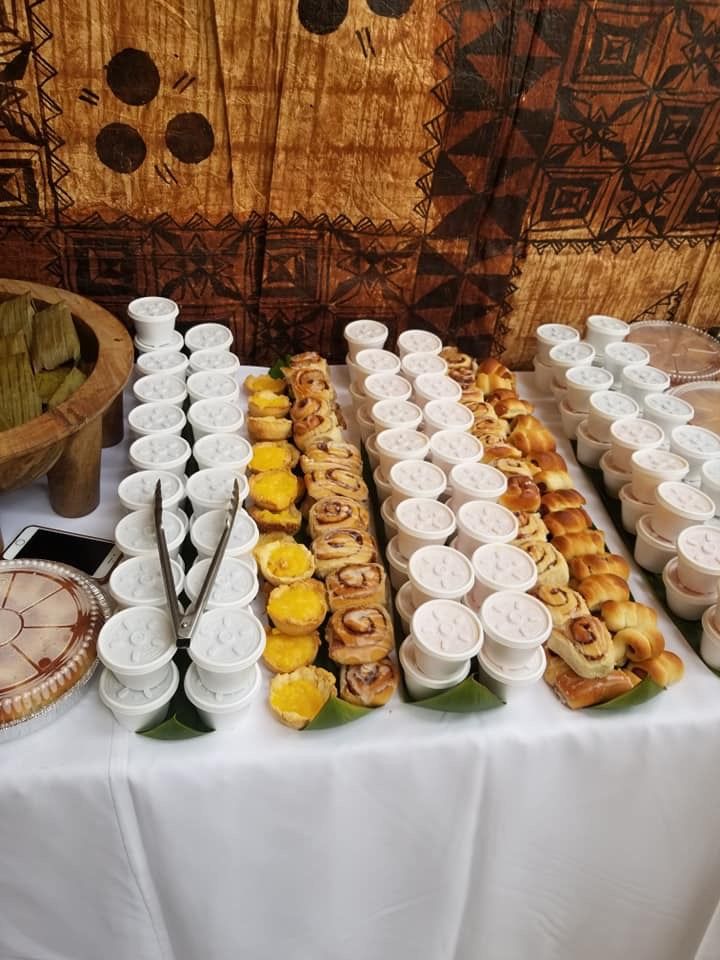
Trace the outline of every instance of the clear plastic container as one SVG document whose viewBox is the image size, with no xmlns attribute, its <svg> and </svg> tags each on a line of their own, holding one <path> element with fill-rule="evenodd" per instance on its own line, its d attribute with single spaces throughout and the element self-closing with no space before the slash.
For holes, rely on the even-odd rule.
<svg viewBox="0 0 720 960">
<path fill-rule="evenodd" d="M 650 352 L 650 364 L 668 373 L 674 385 L 698 380 L 712 380 L 720 376 L 720 344 L 714 337 L 703 331 L 683 324 L 666 321 L 639 321 L 631 325 L 628 341 L 639 344 Z"/>
</svg>

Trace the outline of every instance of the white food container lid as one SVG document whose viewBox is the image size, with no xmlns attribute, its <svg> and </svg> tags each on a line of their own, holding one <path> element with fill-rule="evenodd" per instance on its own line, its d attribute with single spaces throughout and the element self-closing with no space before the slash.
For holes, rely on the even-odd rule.
<svg viewBox="0 0 720 960">
<path fill-rule="evenodd" d="M 130 461 L 144 469 L 161 468 L 179 467 L 187 462 L 191 454 L 190 444 L 183 438 L 173 434 L 156 434 L 138 438 L 132 443 L 129 450 Z"/>
<path fill-rule="evenodd" d="M 651 412 L 659 416 L 674 417 L 681 417 L 686 420 L 690 420 L 694 415 L 694 409 L 691 404 L 684 400 L 671 394 L 665 393 L 650 393 L 644 397 L 643 402 L 646 412 Z"/>
<path fill-rule="evenodd" d="M 189 700 L 196 708 L 209 714 L 231 714 L 237 712 L 253 698 L 259 688 L 262 674 L 258 663 L 251 668 L 240 681 L 241 685 L 238 690 L 230 692 L 220 692 L 210 691 L 201 681 L 195 664 L 191 664 L 186 673 L 184 683 L 185 692 Z"/>
<path fill-rule="evenodd" d="M 130 510 L 142 510 L 153 506 L 155 490 L 158 480 L 161 484 L 162 506 L 166 510 L 176 506 L 184 498 L 185 492 L 184 484 L 180 477 L 167 471 L 155 470 L 146 470 L 131 474 L 122 480 L 118 487 L 118 495 L 124 507 Z"/>
<path fill-rule="evenodd" d="M 526 591 L 532 589 L 537 580 L 537 567 L 531 557 L 523 550 L 510 544 L 500 543 L 486 543 L 478 547 L 473 553 L 471 560 L 476 578 L 485 586 L 494 590 L 509 590 Z"/>
<path fill-rule="evenodd" d="M 686 483 L 675 481 L 663 481 L 656 489 L 656 496 L 657 502 L 672 512 L 687 519 L 694 519 L 698 522 L 703 522 L 710 519 L 714 516 L 715 508 L 714 503 L 708 495 Z"/>
<path fill-rule="evenodd" d="M 412 534 L 444 535 L 446 540 L 455 530 L 455 518 L 451 509 L 443 503 L 428 499 L 410 498 L 398 504 L 395 509 L 396 521 L 400 529 L 406 530 Z"/>
<path fill-rule="evenodd" d="M 422 460 L 404 460 L 396 463 L 391 467 L 388 479 L 391 486 L 396 491 L 409 497 L 425 497 L 433 499 L 438 497 L 444 492 L 446 485 L 446 477 L 443 470 L 432 463 Z"/>
<path fill-rule="evenodd" d="M 122 684 L 109 669 L 105 668 L 101 673 L 98 691 L 102 703 L 112 711 L 130 718 L 152 713 L 160 709 L 171 700 L 179 684 L 179 670 L 171 661 L 162 680 L 148 689 L 141 690 L 129 688 Z"/>
<path fill-rule="evenodd" d="M 176 302 L 168 298 L 157 296 L 146 296 L 137 298 L 131 301 L 127 308 L 128 315 L 133 319 L 174 319 L 179 314 L 179 308 Z"/>
<path fill-rule="evenodd" d="M 211 371 L 219 372 L 233 376 L 240 366 L 240 361 L 236 354 L 223 350 L 204 349 L 195 351 L 191 355 L 189 361 L 189 367 L 192 372 Z"/>
<path fill-rule="evenodd" d="M 370 408 L 370 416 L 377 429 L 385 429 L 383 422 L 391 422 L 400 427 L 407 424 L 409 429 L 415 429 L 422 420 L 422 411 L 417 405 L 406 400 L 391 398 L 375 401 Z"/>
<path fill-rule="evenodd" d="M 438 399 L 459 401 L 462 395 L 462 389 L 458 383 L 444 374 L 438 373 L 424 373 L 415 377 L 414 388 L 417 394 L 428 400 Z"/>
<path fill-rule="evenodd" d="M 542 342 L 549 344 L 560 344 L 579 341 L 580 337 L 578 330 L 566 324 L 550 323 L 538 325 L 536 332 L 536 337 Z"/>
<path fill-rule="evenodd" d="M 188 358 L 178 351 L 168 350 L 153 350 L 140 355 L 136 363 L 137 368 L 142 374 L 147 375 L 158 373 L 169 373 L 173 375 L 181 374 L 188 366 Z"/>
<path fill-rule="evenodd" d="M 483 635 L 482 627 L 478 618 L 469 608 L 454 600 L 437 599 L 421 604 L 413 614 L 411 624 L 411 635 L 414 643 L 423 651 L 432 656 L 438 656 L 446 660 L 464 661 L 476 655 L 482 645 Z"/>
<path fill-rule="evenodd" d="M 133 386 L 133 393 L 138 401 L 143 402 L 163 401 L 178 404 L 183 402 L 187 395 L 185 380 L 178 377 L 163 373 L 157 373 L 144 376 L 137 380 Z"/>
<path fill-rule="evenodd" d="M 472 428 L 474 421 L 473 413 L 460 403 L 452 400 L 431 400 L 424 407 L 424 417 L 429 424 L 442 430 L 450 430 L 466 432 Z"/>
<path fill-rule="evenodd" d="M 380 322 L 366 318 L 361 318 L 347 324 L 344 329 L 344 334 L 345 339 L 355 342 L 374 342 L 380 339 L 384 340 L 388 334 L 388 329 L 386 325 Z"/>
<path fill-rule="evenodd" d="M 688 463 L 683 457 L 662 449 L 652 448 L 642 448 L 632 453 L 631 460 L 633 468 L 637 468 L 646 473 L 657 476 L 664 476 L 669 473 L 673 475 L 677 473 L 686 474 L 688 470 Z"/>
<path fill-rule="evenodd" d="M 244 416 L 242 409 L 236 404 L 225 400 L 212 398 L 195 401 L 190 407 L 188 413 L 188 419 L 190 423 L 210 432 L 216 432 L 220 430 L 231 430 L 243 428 Z"/>
<path fill-rule="evenodd" d="M 237 382 L 232 376 L 216 371 L 200 371 L 191 374 L 187 379 L 187 387 L 190 397 L 194 400 L 214 398 L 223 399 L 232 399 L 237 395 L 239 390 Z"/>
<path fill-rule="evenodd" d="M 436 354 L 425 352 L 406 353 L 401 362 L 401 367 L 404 373 L 413 380 L 423 374 L 434 374 L 443 375 L 447 373 L 448 365 L 444 359 Z"/>
<path fill-rule="evenodd" d="M 389 454 L 407 458 L 412 457 L 423 459 L 429 450 L 429 440 L 425 435 L 417 431 L 400 428 L 395 428 L 382 431 L 376 434 L 376 442 L 378 449 Z"/>
<path fill-rule="evenodd" d="M 462 504 L 457 510 L 457 523 L 460 530 L 473 538 L 481 538 L 483 542 L 495 542 L 502 543 L 516 539 L 518 530 L 518 519 L 508 508 L 489 500 L 472 500 Z"/>
<path fill-rule="evenodd" d="M 235 470 L 244 470 L 252 458 L 253 452 L 250 443 L 244 438 L 234 434 L 222 434 L 211 433 L 197 440 L 192 449 L 196 460 L 216 466 L 228 466 Z"/>
<path fill-rule="evenodd" d="M 541 645 L 549 638 L 552 627 L 552 619 L 548 610 L 541 601 L 519 590 L 502 590 L 491 594 L 483 601 L 480 611 L 480 618 L 486 633 L 499 643 L 511 647 L 529 648 Z"/>
<path fill-rule="evenodd" d="M 368 375 L 383 372 L 394 374 L 399 372 L 400 366 L 400 360 L 396 355 L 389 351 L 378 348 L 368 348 L 358 352 L 355 358 L 355 363 L 364 374 Z"/>
<path fill-rule="evenodd" d="M 607 391 L 600 392 L 591 394 L 589 401 L 590 410 L 604 420 L 617 420 L 626 418 L 639 417 L 640 408 L 637 402 L 631 397 L 621 393 L 612 393 Z"/>
<path fill-rule="evenodd" d="M 209 608 L 216 608 L 234 606 L 246 606 L 252 602 L 258 591 L 258 582 L 254 571 L 240 558 L 224 556 L 208 599 Z M 192 601 L 196 600 L 199 594 L 211 561 L 209 557 L 197 561 L 187 573 L 185 583 L 185 590 Z"/>
<path fill-rule="evenodd" d="M 685 528 L 678 536 L 677 545 L 678 552 L 682 558 L 702 573 L 720 578 L 720 528 L 707 525 L 697 525 Z"/>
<path fill-rule="evenodd" d="M 508 666 L 497 663 L 492 657 L 490 649 L 481 649 L 478 655 L 480 665 L 484 672 L 496 681 L 511 686 L 528 686 L 540 680 L 545 671 L 547 663 L 545 651 L 542 646 L 537 646 L 526 663 Z"/>
<path fill-rule="evenodd" d="M 504 494 L 507 489 L 507 479 L 503 473 L 496 468 L 479 462 L 470 461 L 457 464 L 450 470 L 449 483 L 453 490 L 466 495 L 476 495 L 488 498 L 496 498 Z"/>
<path fill-rule="evenodd" d="M 448 430 L 442 430 L 434 433 L 430 440 L 431 453 L 435 453 L 444 460 L 457 463 L 480 460 L 483 454 L 483 443 L 472 435 L 462 431 Z"/>
<path fill-rule="evenodd" d="M 170 616 L 162 610 L 151 606 L 131 606 L 116 613 L 101 627 L 97 643 L 99 658 L 108 669 L 127 675 L 140 675 L 158 667 L 171 659 L 176 648 L 176 641 Z"/>
<path fill-rule="evenodd" d="M 198 324 L 191 327 L 185 332 L 185 345 L 192 352 L 203 349 L 228 350 L 232 347 L 232 332 L 222 324 L 210 322 Z"/>
<path fill-rule="evenodd" d="M 115 541 L 122 552 L 129 556 L 137 556 L 147 553 L 157 555 L 157 542 L 154 524 L 154 511 L 148 508 L 131 512 L 122 518 L 115 527 Z M 177 513 L 162 510 L 162 523 L 169 552 L 177 551 L 183 542 L 186 531 L 185 523 Z"/>
<path fill-rule="evenodd" d="M 167 602 L 159 557 L 155 554 L 148 554 L 128 558 L 114 568 L 109 579 L 109 590 L 116 602 L 128 606 L 166 606 Z M 176 594 L 179 594 L 183 584 L 183 572 L 179 563 L 171 559 L 170 562 Z"/>
<path fill-rule="evenodd" d="M 403 331 L 398 337 L 397 342 L 398 350 L 405 355 L 418 352 L 439 354 L 443 346 L 442 340 L 436 335 L 431 332 L 419 329 L 411 329 Z"/>
<path fill-rule="evenodd" d="M 590 366 L 579 366 L 570 368 L 565 371 L 565 377 L 566 383 L 580 388 L 588 392 L 609 390 L 613 383 L 613 377 L 611 373 L 603 368 Z"/>
<path fill-rule="evenodd" d="M 462 553 L 450 547 L 434 545 L 430 545 L 416 550 L 408 560 L 408 574 L 411 582 L 420 592 L 440 598 L 454 598 L 467 593 L 472 589 L 474 582 L 474 571 L 471 563 Z"/>
<path fill-rule="evenodd" d="M 387 373 L 370 374 L 364 381 L 364 392 L 370 398 L 376 400 L 394 399 L 399 400 L 408 400 L 412 392 L 411 384 L 403 377 L 397 374 Z"/>
<path fill-rule="evenodd" d="M 610 427 L 612 442 L 623 448 L 635 450 L 648 447 L 659 446 L 664 440 L 664 430 L 652 421 L 635 418 L 623 418 L 612 423 Z"/>
<path fill-rule="evenodd" d="M 582 341 L 562 343 L 555 346 L 550 350 L 549 357 L 553 367 L 560 368 L 569 368 L 576 365 L 591 364 L 595 356 L 595 348 L 589 343 Z"/>
<path fill-rule="evenodd" d="M 201 469 L 188 478 L 186 489 L 187 496 L 193 501 L 207 509 L 222 509 L 229 505 L 233 490 L 233 485 L 237 481 L 239 485 L 239 501 L 241 505 L 248 495 L 248 482 L 244 476 L 239 477 L 232 469 L 220 467 Z"/>
<path fill-rule="evenodd" d="M 177 330 L 172 330 L 167 341 L 161 345 L 149 344 L 136 334 L 133 339 L 134 344 L 139 354 L 145 354 L 149 352 L 168 351 L 178 352 L 182 350 L 184 346 L 184 336 Z"/>
<path fill-rule="evenodd" d="M 610 360 L 615 364 L 623 367 L 633 365 L 645 365 L 649 364 L 650 356 L 649 352 L 645 348 L 638 344 L 620 341 L 607 344 L 605 348 L 605 357 Z"/>
<path fill-rule="evenodd" d="M 224 673 L 240 671 L 257 662 L 265 647 L 265 632 L 260 622 L 248 609 L 214 609 L 202 614 L 190 644 L 190 656 L 203 669 L 209 672 Z"/>
<path fill-rule="evenodd" d="M 181 407 L 171 403 L 161 402 L 140 403 L 128 413 L 128 422 L 132 430 L 142 435 L 172 431 L 181 432 L 187 420 Z"/>
<path fill-rule="evenodd" d="M 632 365 L 627 367 L 623 370 L 622 377 L 623 382 L 634 388 L 642 390 L 663 391 L 669 388 L 670 384 L 670 378 L 668 374 L 657 368 L 646 365 Z"/>
<path fill-rule="evenodd" d="M 221 537 L 225 522 L 226 510 L 219 509 L 208 511 L 198 516 L 192 525 L 190 533 L 192 542 L 198 551 L 207 556 L 212 556 Z M 229 556 L 247 553 L 253 550 L 259 538 L 259 532 L 257 526 L 251 517 L 242 509 L 238 509 L 226 549 Z"/>
<path fill-rule="evenodd" d="M 714 432 L 701 427 L 690 425 L 681 425 L 673 429 L 671 435 L 672 445 L 683 455 L 695 458 L 700 457 L 720 457 L 720 436 Z"/>
</svg>

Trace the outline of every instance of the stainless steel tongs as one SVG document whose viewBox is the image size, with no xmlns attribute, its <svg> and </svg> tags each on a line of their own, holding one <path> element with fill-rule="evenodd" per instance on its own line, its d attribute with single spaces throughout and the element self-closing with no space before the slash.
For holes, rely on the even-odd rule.
<svg viewBox="0 0 720 960">
<path fill-rule="evenodd" d="M 236 478 L 226 514 L 222 533 L 196 601 L 183 613 L 180 608 L 175 590 L 166 538 L 162 522 L 162 493 L 160 480 L 156 485 L 154 497 L 154 522 L 159 554 L 161 570 L 168 607 L 179 647 L 188 646 L 212 589 L 230 537 L 239 505 L 239 484 Z"/>
</svg>

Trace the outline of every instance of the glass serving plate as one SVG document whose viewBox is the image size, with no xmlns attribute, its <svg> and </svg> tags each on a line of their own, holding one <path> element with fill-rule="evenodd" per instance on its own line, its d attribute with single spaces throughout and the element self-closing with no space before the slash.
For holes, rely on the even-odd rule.
<svg viewBox="0 0 720 960">
<path fill-rule="evenodd" d="M 702 380 L 713 380 L 720 376 L 720 342 L 705 331 L 678 323 L 667 321 L 639 321 L 632 324 L 627 340 L 646 348 L 650 354 L 650 365 L 659 368 L 670 375 L 673 385 L 681 384 Z"/>
<path fill-rule="evenodd" d="M 678 396 L 692 405 L 695 411 L 691 423 L 705 428 L 720 434 L 720 382 L 705 380 L 685 383 L 675 387 L 670 391 L 673 395 Z"/>
</svg>

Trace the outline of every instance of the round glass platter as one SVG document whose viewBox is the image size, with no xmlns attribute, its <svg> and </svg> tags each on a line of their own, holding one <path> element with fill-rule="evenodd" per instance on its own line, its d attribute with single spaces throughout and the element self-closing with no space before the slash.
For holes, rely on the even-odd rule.
<svg viewBox="0 0 720 960">
<path fill-rule="evenodd" d="M 650 354 L 650 365 L 659 368 L 670 375 L 673 385 L 682 384 L 700 380 L 712 380 L 720 376 L 720 342 L 703 330 L 668 321 L 639 321 L 632 324 L 627 340 L 644 347 Z"/>
<path fill-rule="evenodd" d="M 681 398 L 691 404 L 695 411 L 691 423 L 697 426 L 703 427 L 720 435 L 720 381 L 695 381 L 679 385 L 671 389 L 670 393 Z"/>
</svg>

